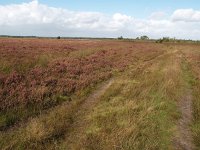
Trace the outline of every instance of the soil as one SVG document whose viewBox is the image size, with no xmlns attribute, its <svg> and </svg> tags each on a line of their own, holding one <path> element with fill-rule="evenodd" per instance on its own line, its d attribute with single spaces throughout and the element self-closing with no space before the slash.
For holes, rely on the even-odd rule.
<svg viewBox="0 0 200 150">
<path fill-rule="evenodd" d="M 183 97 L 179 102 L 178 107 L 179 108 L 181 113 L 181 117 L 177 125 L 178 129 L 178 133 L 174 140 L 175 148 L 177 150 L 193 150 L 195 148 L 193 143 L 192 136 L 190 129 L 190 127 L 189 127 L 191 123 L 193 118 L 192 111 L 192 97 L 191 90 L 188 90 Z"/>
</svg>

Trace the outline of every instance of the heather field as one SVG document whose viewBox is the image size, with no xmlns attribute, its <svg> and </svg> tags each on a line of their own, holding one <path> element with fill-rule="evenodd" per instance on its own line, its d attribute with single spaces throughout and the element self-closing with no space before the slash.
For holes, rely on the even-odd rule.
<svg viewBox="0 0 200 150">
<path fill-rule="evenodd" d="M 118 150 L 122 149 L 126 150 L 185 149 L 200 149 L 200 98 L 199 91 L 200 85 L 199 80 L 200 74 L 199 70 L 200 52 L 200 45 L 192 43 L 159 43 L 147 41 L 107 40 L 94 40 L 52 39 L 0 38 L 0 149 L 9 150 L 9 149 L 40 150 L 48 149 L 85 150 Z"/>
</svg>

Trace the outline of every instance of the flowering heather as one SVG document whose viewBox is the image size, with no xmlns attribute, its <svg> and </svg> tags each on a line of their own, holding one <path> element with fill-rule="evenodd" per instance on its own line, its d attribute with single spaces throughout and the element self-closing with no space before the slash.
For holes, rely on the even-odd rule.
<svg viewBox="0 0 200 150">
<path fill-rule="evenodd" d="M 68 97 L 77 92 L 87 87 L 92 86 L 100 82 L 109 78 L 113 75 L 113 71 L 122 71 L 129 65 L 136 62 L 138 58 L 143 58 L 143 53 L 148 51 L 148 58 L 155 55 L 154 53 L 158 53 L 159 49 L 155 44 L 147 43 L 138 43 L 122 41 L 109 41 L 87 40 L 66 40 L 44 39 L 0 39 L 0 110 L 5 110 L 22 108 L 30 105 L 50 106 L 59 103 L 59 96 L 63 96 Z"/>
</svg>

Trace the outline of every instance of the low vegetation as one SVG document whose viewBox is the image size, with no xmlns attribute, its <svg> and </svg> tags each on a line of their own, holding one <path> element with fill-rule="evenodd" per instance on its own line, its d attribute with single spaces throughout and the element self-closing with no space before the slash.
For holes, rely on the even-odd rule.
<svg viewBox="0 0 200 150">
<path fill-rule="evenodd" d="M 186 90 L 191 89 L 193 92 L 193 98 L 194 122 L 191 123 L 191 129 L 196 147 L 200 146 L 199 130 L 200 106 L 198 90 L 199 86 L 198 78 L 199 45 L 195 44 L 167 43 L 156 44 L 155 42 L 137 42 L 122 40 L 94 40 L 38 39 L 16 39 L 2 38 L 0 41 L 0 148 L 5 149 L 112 149 L 174 149 L 175 146 L 173 141 L 176 134 L 178 134 L 177 123 L 182 116 L 177 105 Z M 112 81 L 105 91 L 98 92 L 107 81 Z"/>
<path fill-rule="evenodd" d="M 193 136 L 194 142 L 196 144 L 196 148 L 199 149 L 200 147 L 200 135 L 199 137 L 200 131 L 200 96 L 199 91 L 200 87 L 199 76 L 200 78 L 199 65 L 200 53 L 199 49 L 199 45 L 195 44 L 197 45 L 187 45 L 183 47 L 184 46 L 180 46 L 177 48 L 181 49 L 185 57 L 185 69 L 187 72 L 187 79 L 189 82 L 193 92 L 192 91 L 193 97 L 193 123 L 191 124 L 191 128 Z"/>
</svg>

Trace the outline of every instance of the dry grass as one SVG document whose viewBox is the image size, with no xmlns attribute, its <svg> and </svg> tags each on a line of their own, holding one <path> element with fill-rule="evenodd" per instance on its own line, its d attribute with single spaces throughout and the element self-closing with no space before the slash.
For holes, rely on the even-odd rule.
<svg viewBox="0 0 200 150">
<path fill-rule="evenodd" d="M 182 81 L 180 77 L 182 72 L 181 71 L 180 61 L 175 59 L 176 57 L 172 52 L 150 61 L 144 62 L 137 67 L 135 66 L 130 67 L 127 71 L 118 77 L 101 98 L 101 101 L 86 117 L 87 124 L 81 129 L 85 131 L 82 133 L 77 132 L 76 139 L 70 139 L 70 142 L 67 141 L 60 145 L 64 149 L 137 149 L 171 149 L 172 147 L 171 141 L 173 136 L 174 131 L 176 131 L 175 124 L 176 120 L 179 118 L 179 114 L 177 110 L 176 103 L 180 97 L 183 89 L 180 89 Z"/>
<path fill-rule="evenodd" d="M 195 141 L 198 146 L 199 138 L 199 118 L 200 106 L 198 90 L 199 90 L 199 85 L 192 75 L 182 54 L 184 53 L 191 62 L 194 62 L 194 56 L 187 51 L 183 51 L 183 47 L 192 48 L 193 45 L 180 45 L 166 44 L 144 43 L 135 43 L 123 41 L 84 41 L 62 40 L 57 43 L 53 40 L 39 41 L 39 47 L 35 45 L 38 41 L 24 40 L 19 41 L 23 43 L 29 42 L 28 47 L 32 46 L 36 48 L 35 56 L 37 63 L 31 66 L 27 65 L 24 70 L 28 76 L 30 70 L 40 67 L 41 71 L 46 71 L 50 75 L 48 79 L 52 79 L 50 83 L 54 84 L 53 79 L 57 80 L 61 84 L 53 87 L 56 89 L 62 87 L 67 90 L 72 87 L 63 80 L 65 78 L 74 80 L 80 78 L 80 82 L 83 86 L 66 95 L 58 92 L 53 93 L 49 100 L 52 101 L 56 99 L 63 102 L 54 104 L 47 102 L 48 107 L 37 107 L 36 103 L 28 104 L 29 107 L 19 109 L 14 104 L 8 112 L 0 111 L 1 115 L 0 124 L 9 128 L 0 132 L 0 147 L 3 149 L 54 149 L 100 149 L 104 150 L 117 149 L 134 150 L 143 149 L 174 149 L 173 140 L 174 136 L 177 132 L 176 124 L 180 116 L 177 107 L 177 103 L 180 99 L 185 89 L 193 87 L 195 100 L 194 105 L 195 119 L 193 127 L 192 125 Z M 89 95 L 97 90 L 99 85 L 104 81 L 110 78 L 110 76 L 101 77 L 102 72 L 104 74 L 110 73 L 114 77 L 114 81 L 104 93 L 94 98 L 95 103 L 87 102 Z M 8 58 L 16 59 L 17 55 L 13 56 L 9 54 L 4 61 L 0 62 L 2 68 L 11 68 L 6 72 L 5 70 L 0 72 L 0 94 L 2 89 L 4 80 L 14 68 L 13 63 L 18 61 L 8 61 Z M 31 97 L 36 100 L 43 99 L 44 93 L 49 92 L 49 87 L 45 85 L 41 84 L 31 92 L 35 93 Z M 86 73 L 75 75 L 85 66 L 90 68 Z M 56 68 L 58 61 L 61 72 L 51 72 L 52 68 Z M 31 57 L 26 53 L 27 47 L 19 55 L 23 54 L 27 58 Z M 65 72 L 66 68 L 71 70 L 70 76 Z M 35 81 L 43 83 L 43 77 L 39 80 L 35 77 Z M 194 71 L 198 65 L 191 64 Z M 15 49 L 18 45 L 18 41 L 14 41 Z M 60 49 L 59 51 L 53 50 L 57 45 Z M 42 46 L 43 43 L 50 43 L 49 46 Z M 0 46 L 0 52 L 5 55 L 5 53 Z M 67 44 L 68 51 L 64 50 Z M 3 48 L 9 48 L 5 44 Z M 46 50 L 40 51 L 41 47 Z M 197 50 L 199 46 L 194 46 Z M 195 50 L 195 55 L 199 51 Z M 65 55 L 60 55 L 65 51 Z M 78 67 L 74 71 L 73 67 Z M 20 117 L 22 119 L 15 122 Z M 79 61 L 84 59 L 88 61 Z M 18 82 L 15 86 L 19 86 Z M 77 65 L 73 66 L 74 62 Z M 18 74 L 22 73 L 19 70 Z"/>
</svg>

